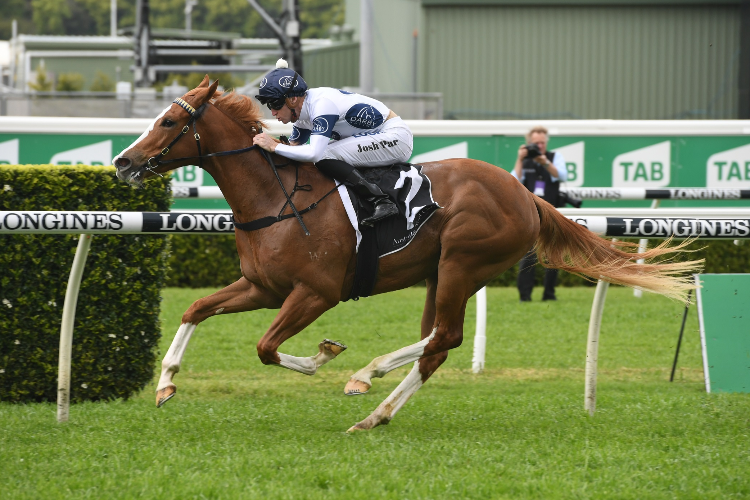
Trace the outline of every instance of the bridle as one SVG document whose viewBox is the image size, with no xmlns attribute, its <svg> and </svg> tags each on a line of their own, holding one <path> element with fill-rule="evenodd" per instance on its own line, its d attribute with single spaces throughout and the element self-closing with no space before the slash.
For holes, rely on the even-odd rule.
<svg viewBox="0 0 750 500">
<path fill-rule="evenodd" d="M 191 118 L 178 135 L 156 156 L 150 157 L 147 161 L 147 166 L 144 168 L 152 173 L 164 177 L 154 170 L 160 166 L 185 160 L 195 159 L 199 159 L 199 168 L 202 168 L 202 159 L 212 157 L 243 153 L 258 148 L 256 144 L 246 148 L 203 155 L 200 142 L 200 136 L 197 131 L 196 122 L 202 113 L 205 103 L 196 110 L 194 107 L 181 98 L 177 98 L 172 102 L 178 105 L 190 114 Z M 167 155 L 172 147 L 189 131 L 191 124 L 193 129 L 198 151 L 198 156 L 193 156 L 174 159 L 164 161 L 160 159 Z M 262 127 L 260 122 L 256 122 L 257 130 L 262 133 Z M 153 160 L 156 164 L 151 164 Z"/>
<path fill-rule="evenodd" d="M 338 184 L 321 198 L 305 209 L 298 211 L 290 198 L 298 191 L 311 191 L 311 185 L 298 185 L 298 174 L 299 164 L 294 163 L 296 168 L 295 177 L 295 184 L 291 194 L 287 193 L 277 169 L 289 164 L 276 165 L 271 154 L 257 145 L 250 146 L 245 148 L 213 153 L 203 154 L 200 142 L 200 136 L 197 130 L 196 123 L 207 103 L 202 104 L 197 110 L 182 98 L 177 98 L 172 102 L 183 108 L 191 117 L 178 135 L 156 156 L 150 157 L 143 168 L 153 174 L 164 176 L 154 170 L 160 166 L 186 160 L 199 159 L 199 168 L 203 169 L 202 164 L 203 158 L 209 158 L 239 154 L 258 149 L 261 154 L 271 167 L 287 200 L 279 213 L 276 217 L 270 216 L 243 223 L 233 222 L 236 227 L 242 230 L 251 231 L 263 228 L 295 216 L 308 237 L 310 233 L 302 219 L 301 215 L 314 209 L 324 199 L 338 188 Z M 162 160 L 169 152 L 172 147 L 189 131 L 191 124 L 193 129 L 199 155 L 167 160 Z M 293 214 L 281 215 L 288 205 L 292 210 Z M 255 126 L 258 133 L 263 132 L 261 123 L 257 121 Z"/>
</svg>

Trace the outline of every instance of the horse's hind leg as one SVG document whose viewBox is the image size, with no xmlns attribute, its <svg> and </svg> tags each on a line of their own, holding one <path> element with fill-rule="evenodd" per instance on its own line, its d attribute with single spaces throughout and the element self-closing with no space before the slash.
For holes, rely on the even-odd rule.
<svg viewBox="0 0 750 500">
<path fill-rule="evenodd" d="M 444 351 L 457 347 L 461 344 L 463 333 L 463 321 L 466 303 L 475 290 L 475 281 L 471 279 L 469 270 L 461 265 L 442 262 L 439 267 L 439 279 L 435 288 L 435 318 L 427 335 L 424 320 L 422 326 L 422 341 L 374 359 L 365 367 L 354 374 L 344 389 L 346 395 L 362 394 L 368 391 L 372 385 L 371 378 L 379 378 L 401 366 Z"/>
<path fill-rule="evenodd" d="M 463 324 L 467 301 L 488 278 L 510 267 L 523 253 L 510 254 L 491 260 L 487 258 L 485 249 L 480 247 L 473 250 L 462 252 L 452 252 L 444 243 L 442 252 L 451 256 L 440 261 L 435 299 L 435 316 L 432 329 L 429 335 L 420 342 L 374 360 L 365 368 L 354 375 L 347 388 L 356 381 L 366 381 L 369 386 L 371 376 L 382 376 L 387 372 L 412 361 L 419 361 L 403 383 L 406 390 L 401 396 L 402 385 L 368 418 L 354 426 L 350 430 L 368 429 L 390 420 L 396 411 L 390 411 L 389 406 L 398 409 L 422 384 L 437 366 L 427 365 L 431 357 L 438 366 L 445 358 L 439 358 L 443 353 L 461 345 L 463 338 Z"/>
<path fill-rule="evenodd" d="M 279 307 L 274 298 L 266 295 L 263 290 L 243 278 L 238 281 L 211 295 L 198 300 L 191 305 L 182 317 L 182 322 L 165 357 L 162 362 L 162 369 L 156 392 L 156 404 L 159 408 L 176 394 L 176 387 L 172 381 L 173 377 L 180 369 L 181 362 L 192 334 L 195 330 L 197 325 L 209 317 L 220 314 L 228 314 L 253 310 L 268 307 Z"/>
<path fill-rule="evenodd" d="M 420 342 L 374 359 L 365 367 L 354 374 L 345 386 L 344 393 L 350 396 L 366 394 L 372 386 L 371 379 L 383 376 L 397 367 L 419 359 L 424 346 L 433 331 L 435 315 L 435 301 L 437 281 L 436 276 L 426 279 L 426 296 L 421 325 L 421 338 Z M 404 362 L 403 357 L 407 357 Z"/>
<path fill-rule="evenodd" d="M 376 409 L 373 413 L 364 420 L 350 428 L 348 432 L 359 430 L 367 430 L 381 424 L 387 424 L 408 400 L 426 381 L 448 357 L 448 350 L 440 353 L 415 361 L 413 369 L 395 390 Z M 432 330 L 435 318 L 435 297 L 436 279 L 427 279 L 427 297 L 422 319 L 422 339 L 427 338 Z"/>
</svg>

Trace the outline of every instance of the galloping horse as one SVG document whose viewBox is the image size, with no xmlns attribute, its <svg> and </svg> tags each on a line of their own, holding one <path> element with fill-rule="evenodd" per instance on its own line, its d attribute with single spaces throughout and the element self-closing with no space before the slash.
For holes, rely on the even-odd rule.
<svg viewBox="0 0 750 500">
<path fill-rule="evenodd" d="M 310 164 L 299 164 L 252 147 L 254 135 L 262 131 L 262 114 L 252 99 L 231 92 L 217 93 L 217 81 L 210 85 L 207 75 L 201 84 L 164 110 L 141 137 L 113 160 L 119 179 L 138 186 L 147 178 L 196 161 L 214 178 L 231 208 L 236 223 L 244 223 L 283 212 L 290 213 L 286 195 L 290 191 L 297 207 L 318 206 L 303 217 L 310 233 L 308 237 L 293 217 L 253 232 L 234 228 L 242 277 L 233 284 L 192 304 L 182 317 L 182 323 L 164 359 L 157 389 L 157 406 L 161 406 L 177 392 L 172 378 L 178 371 L 189 340 L 197 325 L 211 316 L 269 308 L 281 309 L 256 348 L 261 361 L 311 375 L 347 347 L 327 339 L 319 344 L 319 353 L 310 357 L 297 357 L 277 352 L 282 343 L 308 326 L 326 311 L 347 298 L 354 282 L 356 257 L 355 236 L 339 196 L 329 195 L 336 185 Z M 374 379 L 408 363 L 415 363 L 409 374 L 372 414 L 348 430 L 370 429 L 389 420 L 462 342 L 465 311 L 468 299 L 492 279 L 514 265 L 530 248 L 535 247 L 543 265 L 684 300 L 688 290 L 695 287 L 685 275 L 700 266 L 700 261 L 653 263 L 654 258 L 682 250 L 683 245 L 669 247 L 666 243 L 643 253 L 633 253 L 634 243 L 607 241 L 563 216 L 549 204 L 533 194 L 507 172 L 486 162 L 464 159 L 425 163 L 423 170 L 432 183 L 434 200 L 442 207 L 425 224 L 410 245 L 399 252 L 382 257 L 373 294 L 386 293 L 426 281 L 426 297 L 419 342 L 377 358 L 353 375 L 344 390 L 347 395 L 367 393 Z M 311 185 L 311 190 L 293 190 L 294 185 Z M 284 167 L 276 171 L 271 162 Z M 180 138 L 194 134 L 195 140 Z"/>
</svg>

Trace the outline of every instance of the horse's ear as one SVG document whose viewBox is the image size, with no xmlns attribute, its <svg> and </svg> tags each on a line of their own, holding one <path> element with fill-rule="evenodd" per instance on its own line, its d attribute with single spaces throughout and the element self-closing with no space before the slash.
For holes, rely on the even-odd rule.
<svg viewBox="0 0 750 500">
<path fill-rule="evenodd" d="M 210 79 L 209 80 L 209 75 L 205 74 L 204 78 L 200 84 L 199 83 L 198 88 L 204 87 L 208 87 Z"/>
<path fill-rule="evenodd" d="M 208 89 L 208 91 L 205 100 L 208 101 L 213 95 L 216 91 L 219 83 L 218 79 L 213 82 Z M 205 77 L 208 78 L 208 76 Z"/>
</svg>

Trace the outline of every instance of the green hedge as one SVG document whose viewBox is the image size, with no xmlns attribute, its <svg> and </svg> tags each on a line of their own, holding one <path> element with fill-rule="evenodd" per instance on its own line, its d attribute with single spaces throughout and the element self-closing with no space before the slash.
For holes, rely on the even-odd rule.
<svg viewBox="0 0 750 500">
<path fill-rule="evenodd" d="M 94 235 L 85 268 L 78 301 L 73 338 L 71 400 L 75 402 L 128 397 L 140 390 L 152 379 L 160 334 L 160 291 L 165 282 L 168 239 L 164 236 L 116 235 Z M 0 401 L 25 402 L 56 400 L 60 324 L 67 283 L 78 239 L 78 235 L 0 235 Z M 116 179 L 113 167 L 65 166 L 4 166 L 0 167 L 0 210 L 167 211 L 171 204 L 170 180 L 158 178 L 147 183 L 145 189 L 134 189 Z"/>
<path fill-rule="evenodd" d="M 238 280 L 241 276 L 240 265 L 236 247 L 234 234 L 223 235 L 171 235 L 171 254 L 169 258 L 169 271 L 166 286 L 192 288 L 215 287 L 224 287 Z"/>
</svg>

